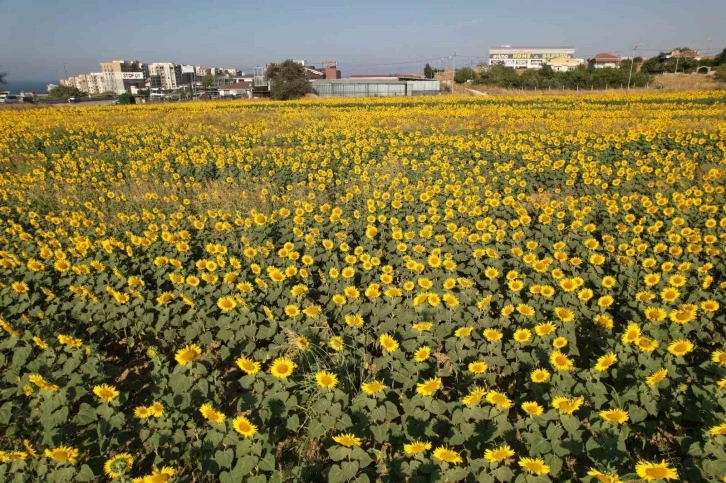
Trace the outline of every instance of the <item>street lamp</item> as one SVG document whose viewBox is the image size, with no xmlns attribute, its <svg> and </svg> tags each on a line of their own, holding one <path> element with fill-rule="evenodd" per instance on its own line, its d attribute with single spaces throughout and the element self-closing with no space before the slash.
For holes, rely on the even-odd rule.
<svg viewBox="0 0 726 483">
<path fill-rule="evenodd" d="M 631 58 L 631 64 L 629 73 L 628 84 L 628 91 L 630 88 L 631 80 L 634 62 L 635 56 L 635 51 L 637 50 L 638 46 L 637 44 L 633 49 L 633 54 Z"/>
</svg>

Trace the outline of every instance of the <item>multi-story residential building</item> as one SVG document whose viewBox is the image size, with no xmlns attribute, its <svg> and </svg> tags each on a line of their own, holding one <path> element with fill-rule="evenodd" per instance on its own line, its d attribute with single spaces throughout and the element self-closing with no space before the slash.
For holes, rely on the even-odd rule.
<svg viewBox="0 0 726 483">
<path fill-rule="evenodd" d="M 150 80 L 152 89 L 170 90 L 177 89 L 182 83 L 181 65 L 172 63 L 151 63 L 148 67 Z"/>
<path fill-rule="evenodd" d="M 115 60 L 113 62 L 101 62 L 101 69 L 104 76 L 106 90 L 120 94 L 131 91 L 131 87 L 144 88 L 149 74 L 147 65 L 137 61 Z"/>
</svg>

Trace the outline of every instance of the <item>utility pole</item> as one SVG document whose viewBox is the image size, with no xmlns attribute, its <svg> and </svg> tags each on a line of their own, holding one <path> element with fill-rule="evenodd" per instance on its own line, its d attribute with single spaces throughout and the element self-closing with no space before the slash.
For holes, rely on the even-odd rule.
<svg viewBox="0 0 726 483">
<path fill-rule="evenodd" d="M 63 66 L 65 78 L 66 80 L 68 77 L 66 67 L 66 62 L 63 62 Z"/>
<path fill-rule="evenodd" d="M 674 74 L 677 74 L 677 70 L 680 57 L 680 49 L 676 57 L 677 59 L 674 71 Z"/>
<path fill-rule="evenodd" d="M 628 90 L 630 89 L 631 79 L 633 70 L 635 55 L 635 53 L 639 45 L 635 45 L 633 49 L 633 54 L 631 59 L 631 63 L 628 80 Z"/>
<path fill-rule="evenodd" d="M 454 83 L 455 69 L 456 51 L 455 51 L 452 62 L 452 84 L 451 82 L 452 95 L 454 95 Z"/>
</svg>

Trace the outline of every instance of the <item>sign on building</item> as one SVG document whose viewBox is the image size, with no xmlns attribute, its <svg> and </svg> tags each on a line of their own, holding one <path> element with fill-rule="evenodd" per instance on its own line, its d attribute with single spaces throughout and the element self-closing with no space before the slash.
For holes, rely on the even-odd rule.
<svg viewBox="0 0 726 483">
<path fill-rule="evenodd" d="M 181 68 L 181 73 L 183 74 L 190 73 L 194 73 L 195 71 L 194 66 L 190 65 L 182 65 Z"/>
<path fill-rule="evenodd" d="M 120 77 L 124 80 L 143 80 L 144 76 L 143 72 L 122 72 Z"/>
</svg>

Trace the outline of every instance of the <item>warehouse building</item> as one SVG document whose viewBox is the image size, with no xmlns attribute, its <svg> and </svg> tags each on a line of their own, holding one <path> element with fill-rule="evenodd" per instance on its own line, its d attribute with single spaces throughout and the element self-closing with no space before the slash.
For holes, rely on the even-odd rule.
<svg viewBox="0 0 726 483">
<path fill-rule="evenodd" d="M 492 47 L 489 51 L 489 65 L 502 65 L 514 68 L 541 68 L 549 59 L 562 58 L 573 58 L 575 50 L 574 47 L 523 47 L 501 46 L 499 47 Z"/>
<path fill-rule="evenodd" d="M 313 92 L 317 95 L 323 97 L 374 97 L 407 96 L 436 95 L 440 94 L 440 81 L 430 79 L 406 77 L 395 77 L 391 78 L 356 78 L 311 80 Z"/>
</svg>

